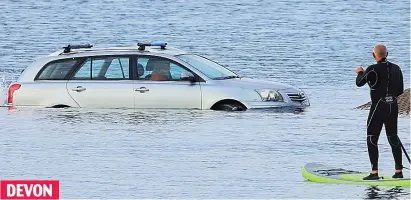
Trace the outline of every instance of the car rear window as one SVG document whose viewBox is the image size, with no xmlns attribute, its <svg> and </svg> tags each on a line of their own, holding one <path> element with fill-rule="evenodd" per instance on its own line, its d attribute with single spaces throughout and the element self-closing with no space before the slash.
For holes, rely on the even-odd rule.
<svg viewBox="0 0 411 200">
<path fill-rule="evenodd" d="M 37 80 L 65 80 L 66 77 L 70 70 L 76 65 L 77 61 L 78 60 L 72 59 L 68 59 L 70 60 L 65 60 L 57 61 L 47 64 L 43 69 L 38 76 Z"/>
</svg>

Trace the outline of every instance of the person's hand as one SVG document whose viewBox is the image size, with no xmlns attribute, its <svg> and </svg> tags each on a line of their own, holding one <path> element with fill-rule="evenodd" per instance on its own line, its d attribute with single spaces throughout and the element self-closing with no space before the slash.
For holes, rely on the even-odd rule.
<svg viewBox="0 0 411 200">
<path fill-rule="evenodd" d="M 360 67 L 357 67 L 355 71 L 357 73 L 365 71 L 364 70 L 362 66 L 358 66 Z"/>
</svg>

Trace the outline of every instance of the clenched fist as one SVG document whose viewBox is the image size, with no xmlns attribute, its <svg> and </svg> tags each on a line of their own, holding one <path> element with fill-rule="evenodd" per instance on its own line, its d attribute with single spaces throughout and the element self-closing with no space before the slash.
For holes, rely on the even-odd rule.
<svg viewBox="0 0 411 200">
<path fill-rule="evenodd" d="M 360 67 L 357 67 L 355 71 L 357 73 L 365 71 L 364 70 L 362 66 L 358 66 Z"/>
</svg>

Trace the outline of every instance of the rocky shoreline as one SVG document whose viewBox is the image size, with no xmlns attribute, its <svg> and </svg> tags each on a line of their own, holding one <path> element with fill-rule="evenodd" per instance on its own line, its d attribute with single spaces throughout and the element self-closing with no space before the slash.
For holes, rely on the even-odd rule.
<svg viewBox="0 0 411 200">
<path fill-rule="evenodd" d="M 410 113 L 410 88 L 409 88 L 405 90 L 404 89 L 404 93 L 398 97 L 397 101 L 399 106 L 399 114 L 405 115 L 409 115 Z M 356 109 L 369 109 L 371 105 L 371 102 L 369 102 L 360 106 L 356 107 Z"/>
</svg>

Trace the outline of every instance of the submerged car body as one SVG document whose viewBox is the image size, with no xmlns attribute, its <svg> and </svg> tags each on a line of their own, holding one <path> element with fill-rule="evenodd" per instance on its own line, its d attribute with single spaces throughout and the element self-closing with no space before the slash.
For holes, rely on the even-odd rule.
<svg viewBox="0 0 411 200">
<path fill-rule="evenodd" d="M 29 65 L 22 73 L 18 79 L 9 86 L 7 105 L 15 107 L 24 106 L 55 107 L 113 108 L 150 108 L 240 110 L 259 108 L 271 108 L 288 107 L 305 108 L 310 106 L 308 98 L 302 90 L 290 85 L 246 78 L 241 77 L 224 67 L 202 56 L 187 53 L 178 49 L 166 47 L 166 43 L 159 42 L 155 43 L 140 43 L 136 46 L 107 48 L 92 48 L 92 45 L 70 45 L 61 50 L 38 59 Z"/>
</svg>

